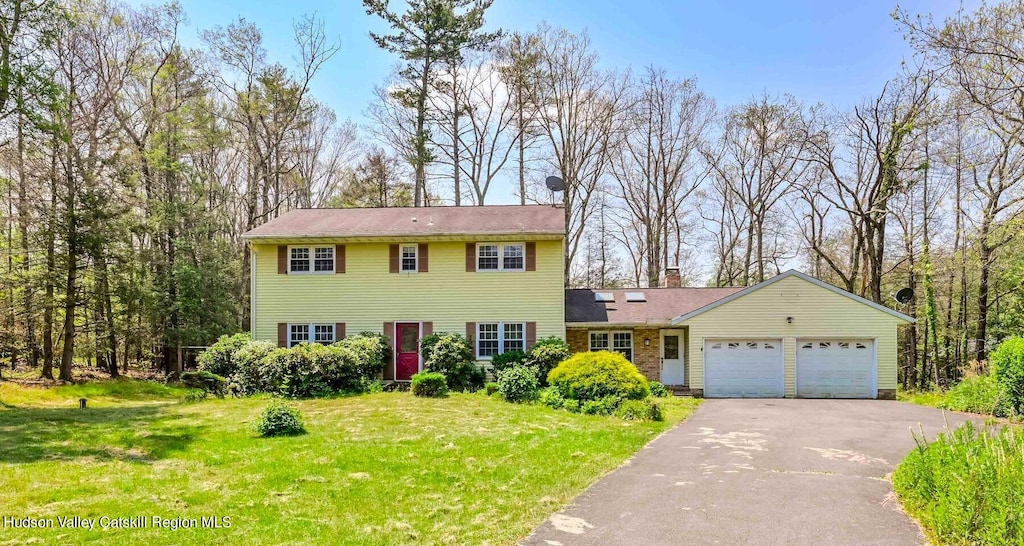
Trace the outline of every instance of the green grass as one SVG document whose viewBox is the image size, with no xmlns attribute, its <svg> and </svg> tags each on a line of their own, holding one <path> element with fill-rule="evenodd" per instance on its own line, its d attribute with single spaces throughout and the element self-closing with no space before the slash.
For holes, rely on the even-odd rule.
<svg viewBox="0 0 1024 546">
<path fill-rule="evenodd" d="M 1024 503 L 1024 430 L 1011 425 L 999 430 L 978 431 L 969 421 L 964 426 L 929 443 L 918 437 L 918 447 L 907 456 L 893 474 L 894 489 L 908 512 L 917 518 L 934 542 L 944 544 L 999 545 L 1024 543 L 1024 514 L 1020 511 Z"/>
<path fill-rule="evenodd" d="M 901 400 L 917 404 L 955 411 L 988 415 L 999 417 L 1012 417 L 1009 404 L 1006 396 L 993 375 L 968 375 L 950 389 L 942 391 L 908 392 L 901 391 L 897 396 Z"/>
<path fill-rule="evenodd" d="M 898 400 L 925 406 L 936 407 L 941 407 L 941 404 L 945 401 L 946 393 L 942 391 L 926 391 L 922 392 L 914 391 L 904 391 L 900 390 L 897 395 Z"/>
<path fill-rule="evenodd" d="M 3 529 L 0 542 L 180 544 L 184 543 L 367 544 L 512 544 L 598 478 L 618 466 L 650 440 L 690 414 L 700 402 L 689 399 L 665 399 L 665 422 L 641 423 L 572 414 L 536 405 L 514 405 L 481 395 L 456 394 L 444 399 L 416 398 L 407 393 L 384 393 L 344 398 L 293 402 L 304 413 L 307 435 L 266 439 L 255 437 L 250 425 L 269 402 L 265 399 L 224 399 L 192 404 L 176 403 L 182 392 L 157 385 L 111 385 L 63 387 L 42 393 L 0 383 L 6 406 L 0 408 L 0 516 L 152 516 L 173 517 L 230 516 L 230 529 L 43 530 Z M 99 403 L 83 411 L 72 406 L 81 392 L 90 392 Z"/>
<path fill-rule="evenodd" d="M 164 403 L 179 400 L 188 390 L 178 387 L 170 386 L 150 381 L 138 381 L 127 379 L 68 384 L 53 387 L 28 387 L 12 382 L 0 382 L 0 406 L 28 406 L 58 408 L 77 408 L 79 398 L 87 398 L 89 406 L 106 407 L 128 402 Z"/>
</svg>

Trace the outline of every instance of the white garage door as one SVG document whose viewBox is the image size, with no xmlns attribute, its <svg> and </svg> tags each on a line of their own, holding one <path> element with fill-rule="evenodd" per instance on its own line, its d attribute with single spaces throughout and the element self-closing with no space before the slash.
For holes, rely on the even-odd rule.
<svg viewBox="0 0 1024 546">
<path fill-rule="evenodd" d="M 877 394 L 876 383 L 877 373 L 873 340 L 802 339 L 797 341 L 796 360 L 796 373 L 797 395 L 801 397 L 832 398 L 875 398 Z"/>
<path fill-rule="evenodd" d="M 706 341 L 704 348 L 705 388 L 704 395 L 708 397 L 782 397 L 784 393 L 784 372 L 782 340 L 730 340 Z"/>
</svg>

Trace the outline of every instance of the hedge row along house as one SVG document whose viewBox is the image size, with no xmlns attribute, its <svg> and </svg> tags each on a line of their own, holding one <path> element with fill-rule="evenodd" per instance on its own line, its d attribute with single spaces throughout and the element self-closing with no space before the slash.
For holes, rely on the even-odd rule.
<svg viewBox="0 0 1024 546">
<path fill-rule="evenodd" d="M 422 368 L 419 340 L 433 332 L 465 332 L 482 367 L 499 352 L 529 349 L 538 338 L 556 336 L 566 339 L 575 351 L 608 350 L 621 352 L 651 380 L 658 380 L 682 392 L 711 397 L 799 397 L 894 398 L 897 379 L 897 328 L 915 319 L 793 270 L 751 287 L 703 288 L 681 287 L 678 268 L 665 271 L 663 287 L 607 290 L 567 289 L 564 284 L 565 211 L 560 206 L 508 206 L 293 210 L 244 234 L 251 253 L 251 329 L 255 338 L 289 346 L 303 342 L 330 343 L 350 333 L 366 331 L 385 334 L 393 342 L 394 361 L 383 371 L 384 380 L 407 381 Z"/>
</svg>

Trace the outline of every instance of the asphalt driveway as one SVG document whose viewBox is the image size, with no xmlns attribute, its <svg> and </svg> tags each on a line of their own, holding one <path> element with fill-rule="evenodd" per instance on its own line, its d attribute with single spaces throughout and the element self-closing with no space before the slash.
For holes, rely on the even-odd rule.
<svg viewBox="0 0 1024 546">
<path fill-rule="evenodd" d="M 834 400 L 734 400 L 707 400 L 691 418 L 649 444 L 629 462 L 580 495 L 573 504 L 551 518 L 522 542 L 528 544 L 561 545 L 592 544 L 816 544 L 920 544 L 926 542 L 915 523 L 901 511 L 893 496 L 889 474 L 914 445 L 911 430 L 923 430 L 928 438 L 965 422 L 967 416 L 894 401 Z"/>
</svg>

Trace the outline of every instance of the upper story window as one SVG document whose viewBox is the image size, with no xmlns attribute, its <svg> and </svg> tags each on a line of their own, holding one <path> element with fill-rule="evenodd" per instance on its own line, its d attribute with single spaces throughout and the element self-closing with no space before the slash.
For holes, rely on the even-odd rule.
<svg viewBox="0 0 1024 546">
<path fill-rule="evenodd" d="M 335 341 L 335 324 L 317 324 L 289 324 L 289 331 L 288 346 L 292 347 L 301 343 L 311 343 L 330 344 Z"/>
<path fill-rule="evenodd" d="M 315 247 L 314 271 L 319 272 L 334 272 L 334 258 L 335 248 L 331 246 L 329 247 Z"/>
<path fill-rule="evenodd" d="M 502 269 L 509 270 L 520 271 L 524 269 L 524 250 L 522 244 L 508 244 L 503 246 L 503 256 Z"/>
<path fill-rule="evenodd" d="M 523 271 L 525 267 L 525 252 L 523 243 L 482 243 L 477 245 L 477 271 Z"/>
<path fill-rule="evenodd" d="M 289 273 L 334 273 L 335 269 L 335 246 L 323 246 L 301 247 L 289 247 Z"/>
<path fill-rule="evenodd" d="M 418 245 L 412 244 L 401 246 L 400 267 L 400 272 L 416 272 L 418 269 Z"/>
</svg>

